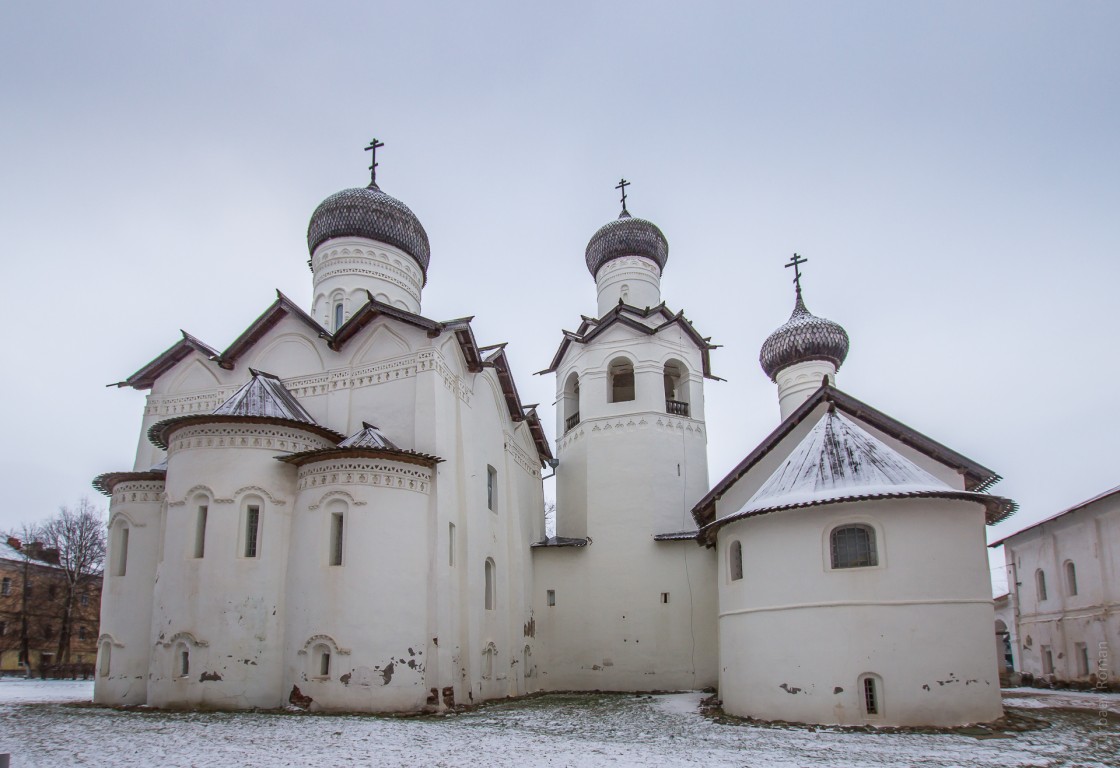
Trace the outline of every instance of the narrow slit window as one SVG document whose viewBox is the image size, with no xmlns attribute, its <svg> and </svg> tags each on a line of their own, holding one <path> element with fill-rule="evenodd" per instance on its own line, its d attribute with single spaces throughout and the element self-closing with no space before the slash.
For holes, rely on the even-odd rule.
<svg viewBox="0 0 1120 768">
<path fill-rule="evenodd" d="M 330 543 L 330 552 L 329 554 L 331 566 L 341 566 L 343 562 L 344 518 L 343 513 L 332 513 L 331 518 Z"/>
<path fill-rule="evenodd" d="M 497 477 L 497 471 L 493 466 L 487 466 L 487 506 L 489 510 L 496 511 Z"/>
<path fill-rule="evenodd" d="M 1037 569 L 1035 574 L 1037 595 L 1040 602 L 1048 599 L 1045 573 L 1041 569 Z"/>
<path fill-rule="evenodd" d="M 448 563 L 449 567 L 455 567 L 456 534 L 456 527 L 454 523 L 449 523 L 448 528 Z"/>
<path fill-rule="evenodd" d="M 200 505 L 197 510 L 196 524 L 195 529 L 194 554 L 194 558 L 203 558 L 205 553 L 205 540 L 208 512 L 208 507 L 205 505 Z"/>
<path fill-rule="evenodd" d="M 320 657 L 320 663 L 319 674 L 324 677 L 330 676 L 330 668 L 331 654 L 328 652 L 323 652 Z"/>
<path fill-rule="evenodd" d="M 550 608 L 556 605 L 556 595 L 555 590 L 549 589 L 551 590 L 547 590 L 547 604 Z"/>
<path fill-rule="evenodd" d="M 334 330 L 336 331 L 343 325 L 344 313 L 344 306 L 342 302 L 337 302 L 334 306 Z"/>
<path fill-rule="evenodd" d="M 101 648 L 99 670 L 100 677 L 108 677 L 110 673 L 111 657 L 111 642 L 107 640 L 101 643 Z"/>
<path fill-rule="evenodd" d="M 1067 588 L 1068 595 L 1075 596 L 1078 594 L 1078 590 L 1075 564 L 1071 561 L 1067 561 L 1065 565 Z"/>
<path fill-rule="evenodd" d="M 1075 643 L 1075 657 L 1077 668 L 1077 677 L 1084 677 L 1089 675 L 1089 660 L 1088 651 L 1086 643 Z"/>
<path fill-rule="evenodd" d="M 244 556 L 248 558 L 254 558 L 258 556 L 258 545 L 260 518 L 260 507 L 256 505 L 249 505 L 246 510 L 245 541 Z"/>
<path fill-rule="evenodd" d="M 189 676 L 190 670 L 190 658 L 189 649 L 181 648 L 179 652 L 179 667 L 178 672 L 180 677 L 185 677 Z"/>
<path fill-rule="evenodd" d="M 493 610 L 495 606 L 496 589 L 495 566 L 493 559 L 487 559 L 485 563 L 485 587 L 484 606 L 486 610 Z"/>
<path fill-rule="evenodd" d="M 668 604 L 670 600 L 670 592 L 662 592 L 660 596 L 660 602 L 663 604 Z"/>
<path fill-rule="evenodd" d="M 118 532 L 115 575 L 121 577 L 125 576 L 127 568 L 129 537 L 130 529 L 126 526 L 122 526 Z"/>
</svg>

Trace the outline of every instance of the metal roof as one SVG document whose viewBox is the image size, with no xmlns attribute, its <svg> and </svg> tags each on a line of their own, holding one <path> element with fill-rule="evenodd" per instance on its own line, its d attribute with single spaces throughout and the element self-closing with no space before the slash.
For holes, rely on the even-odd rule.
<svg viewBox="0 0 1120 768">
<path fill-rule="evenodd" d="M 396 450 L 401 450 L 376 427 L 363 421 L 363 428 L 338 444 L 338 448 L 366 448 Z"/>
<path fill-rule="evenodd" d="M 1120 486 L 1117 486 L 1066 509 L 1018 531 L 1002 538 L 988 545 L 989 547 L 993 548 L 1001 545 L 1008 540 L 1014 537 L 1038 527 L 1080 510 L 1096 502 L 1120 493 Z"/>
<path fill-rule="evenodd" d="M 276 418 L 313 424 L 318 424 L 298 401 L 284 386 L 278 376 L 249 368 L 252 378 L 214 411 L 212 415 Z"/>
<path fill-rule="evenodd" d="M 662 271 L 668 259 L 668 244 L 666 238 L 657 226 L 644 219 L 633 217 L 624 210 L 619 218 L 604 225 L 591 238 L 586 248 L 585 255 L 586 264 L 593 277 L 607 261 L 630 256 L 640 256 L 653 260 Z"/>
<path fill-rule="evenodd" d="M 805 307 L 800 288 L 797 289 L 794 311 L 788 321 L 773 332 L 763 343 L 759 358 L 760 364 L 767 376 L 774 380 L 780 371 L 793 364 L 814 360 L 825 360 L 831 362 L 839 369 L 848 354 L 849 338 L 843 327 L 833 321 L 815 316 Z"/>
</svg>

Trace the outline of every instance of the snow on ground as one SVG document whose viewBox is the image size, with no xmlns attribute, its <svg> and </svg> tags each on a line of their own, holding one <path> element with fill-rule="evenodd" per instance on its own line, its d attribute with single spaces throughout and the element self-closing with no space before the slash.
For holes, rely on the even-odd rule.
<svg viewBox="0 0 1120 768">
<path fill-rule="evenodd" d="M 240 766 L 454 766 L 580 768 L 595 766 L 672 766 L 798 768 L 813 766 L 919 766 L 929 768 L 956 766 L 1118 766 L 1120 761 L 1120 696 L 1017 689 L 1004 699 L 1009 709 L 1050 724 L 1006 738 L 981 740 L 965 734 L 870 733 L 794 727 L 723 725 L 696 714 L 701 693 L 654 696 L 612 695 L 556 695 L 499 704 L 452 716 L 399 719 L 381 717 L 268 713 L 204 713 L 115 710 L 88 705 L 92 683 L 1 680 L 0 685 L 0 752 L 12 752 L 12 768 L 87 766 L 235 767 Z M 1114 713 L 1100 720 L 1102 702 Z"/>
</svg>

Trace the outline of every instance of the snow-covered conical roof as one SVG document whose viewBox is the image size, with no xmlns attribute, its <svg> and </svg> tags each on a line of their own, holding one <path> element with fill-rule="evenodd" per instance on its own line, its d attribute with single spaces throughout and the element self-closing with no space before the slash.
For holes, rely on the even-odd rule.
<svg viewBox="0 0 1120 768">
<path fill-rule="evenodd" d="M 279 378 L 271 374 L 251 369 L 252 378 L 214 411 L 212 415 L 278 418 L 312 424 L 317 424 L 313 418 L 283 385 Z"/>
</svg>

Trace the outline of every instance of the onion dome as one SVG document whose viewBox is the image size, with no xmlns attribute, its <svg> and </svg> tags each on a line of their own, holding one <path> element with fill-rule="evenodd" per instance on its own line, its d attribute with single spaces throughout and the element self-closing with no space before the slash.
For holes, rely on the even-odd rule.
<svg viewBox="0 0 1120 768">
<path fill-rule="evenodd" d="M 416 216 L 405 204 L 381 191 L 375 182 L 366 187 L 346 189 L 327 197 L 313 213 L 308 227 L 307 238 L 309 250 L 313 255 L 316 248 L 327 240 L 343 237 L 360 237 L 380 242 L 400 248 L 416 260 L 426 277 L 430 256 L 429 240 L 425 230 Z"/>
<path fill-rule="evenodd" d="M 822 360 L 832 362 L 838 370 L 845 359 L 849 349 L 849 338 L 843 327 L 833 321 L 815 316 L 806 308 L 798 286 L 794 311 L 788 321 L 773 332 L 762 345 L 759 360 L 764 372 L 775 382 L 778 373 L 791 365 L 812 360 Z"/>
<path fill-rule="evenodd" d="M 638 256 L 647 258 L 654 261 L 662 271 L 668 259 L 668 244 L 666 238 L 657 226 L 646 220 L 632 216 L 624 209 L 617 220 L 611 221 L 599 229 L 591 238 L 586 249 L 586 264 L 592 276 L 596 276 L 600 268 L 609 261 L 629 256 Z"/>
</svg>

